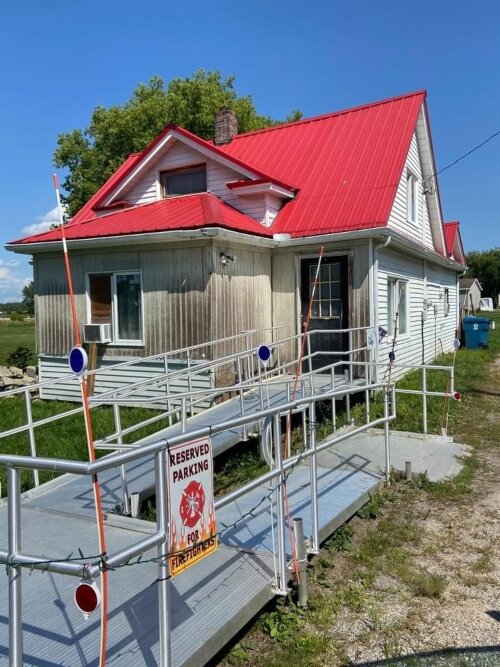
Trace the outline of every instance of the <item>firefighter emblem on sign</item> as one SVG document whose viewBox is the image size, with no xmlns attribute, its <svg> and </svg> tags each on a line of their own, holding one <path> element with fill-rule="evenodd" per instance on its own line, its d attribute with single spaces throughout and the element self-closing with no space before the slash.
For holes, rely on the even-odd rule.
<svg viewBox="0 0 500 667">
<path fill-rule="evenodd" d="M 213 482 L 213 464 L 211 442 L 209 437 L 172 447 L 168 453 L 168 493 L 170 534 L 169 545 L 170 556 L 169 560 L 171 576 L 174 576 L 213 551 L 217 548 L 217 530 L 214 511 Z"/>
<path fill-rule="evenodd" d="M 191 481 L 183 491 L 179 509 L 180 516 L 182 521 L 182 525 L 191 528 L 195 526 L 202 517 L 205 501 L 205 496 L 202 484 L 197 481 Z"/>
</svg>

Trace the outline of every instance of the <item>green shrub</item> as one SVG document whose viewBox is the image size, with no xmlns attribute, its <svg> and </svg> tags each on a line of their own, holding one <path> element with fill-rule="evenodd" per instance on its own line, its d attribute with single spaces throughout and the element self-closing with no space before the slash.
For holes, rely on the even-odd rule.
<svg viewBox="0 0 500 667">
<path fill-rule="evenodd" d="M 14 322 L 23 322 L 24 320 L 24 316 L 22 313 L 14 311 L 10 313 L 10 320 Z"/>
<path fill-rule="evenodd" d="M 20 346 L 7 356 L 6 360 L 8 365 L 13 366 L 20 368 L 25 371 L 27 367 L 33 359 L 33 352 L 28 348 Z"/>
</svg>

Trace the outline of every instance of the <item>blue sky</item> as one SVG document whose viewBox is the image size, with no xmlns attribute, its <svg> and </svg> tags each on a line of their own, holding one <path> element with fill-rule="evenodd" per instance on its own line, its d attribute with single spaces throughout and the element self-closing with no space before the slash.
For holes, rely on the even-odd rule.
<svg viewBox="0 0 500 667">
<path fill-rule="evenodd" d="M 2 5 L 0 27 L 0 68 L 2 85 L 0 182 L 3 190 L 0 220 L 0 302 L 19 298 L 23 283 L 32 277 L 26 257 L 3 251 L 3 244 L 25 234 L 23 230 L 50 218 L 54 206 L 52 153 L 59 133 L 85 127 L 95 106 L 125 103 L 136 85 L 156 74 L 168 79 L 189 76 L 198 69 L 220 69 L 223 75 L 236 75 L 236 92 L 253 96 L 257 111 L 280 119 L 297 107 L 308 117 L 426 87 L 436 160 L 440 169 L 500 128 L 500 4 L 494 0 L 459 1 L 443 0 L 420 4 L 390 0 L 317 1 L 279 0 L 209 0 L 180 3 L 120 0 L 22 1 Z M 498 194 L 500 190 L 500 136 L 439 177 L 445 220 L 461 220 L 465 251 L 500 246 Z"/>
</svg>

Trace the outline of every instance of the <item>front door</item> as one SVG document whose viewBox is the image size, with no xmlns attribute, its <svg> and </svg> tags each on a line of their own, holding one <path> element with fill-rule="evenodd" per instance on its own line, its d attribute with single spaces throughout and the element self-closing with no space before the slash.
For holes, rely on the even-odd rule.
<svg viewBox="0 0 500 667">
<path fill-rule="evenodd" d="M 341 360 L 346 357 L 332 353 L 346 351 L 348 338 L 346 334 L 337 334 L 333 331 L 348 328 L 348 258 L 345 256 L 337 257 L 322 257 L 319 276 L 312 303 L 311 316 L 309 327 L 309 332 L 320 331 L 310 335 L 311 354 L 317 353 L 312 360 L 312 366 L 314 370 Z M 305 326 L 319 259 L 313 258 L 301 260 L 301 313 L 302 329 Z M 307 360 L 304 366 L 304 372 L 310 368 Z"/>
</svg>

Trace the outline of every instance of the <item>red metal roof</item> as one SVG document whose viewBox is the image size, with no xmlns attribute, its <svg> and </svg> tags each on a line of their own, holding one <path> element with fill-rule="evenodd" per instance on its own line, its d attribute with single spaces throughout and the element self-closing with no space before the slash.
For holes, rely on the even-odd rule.
<svg viewBox="0 0 500 667">
<path fill-rule="evenodd" d="M 456 260 L 465 264 L 465 255 L 463 249 L 458 221 L 452 221 L 443 223 L 447 255 L 448 257 L 453 255 Z M 458 241 L 459 256 L 456 256 L 455 250 L 455 246 Z"/>
<path fill-rule="evenodd" d="M 197 229 L 205 227 L 220 227 L 235 231 L 268 237 L 272 235 L 272 231 L 228 205 L 223 203 L 212 193 L 202 193 L 169 198 L 96 217 L 68 225 L 65 229 L 67 239 L 71 240 L 179 230 Z M 25 238 L 15 242 L 19 244 L 42 243 L 61 240 L 60 228 Z"/>
<path fill-rule="evenodd" d="M 276 233 L 288 233 L 295 237 L 365 229 L 386 226 L 419 114 L 426 92 L 420 91 L 359 107 L 237 136 L 230 144 L 216 146 L 177 126 L 169 125 L 144 152 L 130 156 L 115 173 L 73 218 L 67 228 L 69 238 L 83 238 L 191 228 L 216 224 L 240 231 L 266 236 Z M 190 197 L 190 204 L 180 204 L 181 198 L 170 199 L 118 211 L 96 218 L 96 213 L 116 187 L 158 144 L 169 132 L 192 141 L 253 174 L 257 183 L 272 182 L 285 188 L 298 190 L 298 194 L 284 205 L 269 230 L 213 197 Z M 203 201 L 211 206 L 218 201 L 220 221 L 200 213 L 199 204 Z M 59 238 L 56 231 L 23 239 L 22 244 Z M 75 227 L 75 236 L 69 233 Z"/>
<path fill-rule="evenodd" d="M 299 190 L 299 194 L 282 208 L 272 227 L 275 233 L 288 233 L 296 237 L 377 227 L 387 223 L 420 109 L 425 98 L 425 91 L 418 92 L 344 111 L 237 136 L 231 143 L 220 147 L 227 155 L 242 160 L 249 165 L 257 165 L 273 177 L 293 183 Z"/>
</svg>

